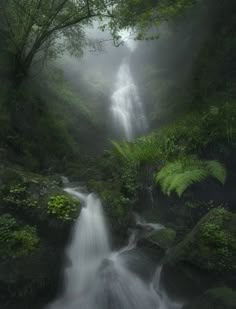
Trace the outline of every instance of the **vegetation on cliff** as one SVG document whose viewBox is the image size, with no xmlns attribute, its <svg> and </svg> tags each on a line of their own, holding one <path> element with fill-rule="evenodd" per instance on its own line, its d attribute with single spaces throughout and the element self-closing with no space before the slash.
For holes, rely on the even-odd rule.
<svg viewBox="0 0 236 309">
<path fill-rule="evenodd" d="M 152 76 L 152 81 L 146 88 L 157 107 L 152 109 L 153 114 L 149 117 L 152 124 L 151 132 L 130 142 L 114 141 L 109 146 L 108 135 L 104 123 L 106 99 L 103 93 L 98 95 L 94 88 L 83 93 L 83 84 L 77 90 L 65 78 L 55 63 L 50 63 L 49 69 L 39 73 L 39 66 L 35 62 L 45 56 L 53 57 L 62 51 L 59 37 L 62 33 L 66 43 L 78 52 L 88 45 L 83 30 L 90 22 L 90 18 L 99 15 L 103 21 L 102 29 L 111 28 L 115 43 L 120 43 L 119 29 L 125 27 L 136 27 L 136 39 L 154 39 L 157 35 L 146 31 L 168 18 L 172 18 L 172 29 L 183 16 L 183 9 L 195 10 L 194 1 L 160 1 L 153 7 L 153 1 L 115 1 L 114 17 L 109 10 L 109 5 L 101 6 L 105 1 L 87 1 L 84 12 L 75 10 L 76 1 L 21 1 L 22 5 L 18 11 L 18 1 L 0 1 L 4 8 L 0 17 L 0 39 L 5 48 L 1 53 L 0 122 L 0 301 L 4 309 L 17 306 L 20 301 L 24 309 L 31 308 L 35 300 L 44 305 L 56 292 L 64 248 L 69 238 L 71 228 L 81 209 L 81 203 L 64 192 L 61 175 L 67 175 L 72 181 L 83 180 L 89 189 L 96 192 L 102 200 L 106 213 L 109 218 L 111 231 L 120 242 L 126 239 L 129 228 L 134 225 L 134 212 L 140 212 L 147 220 L 164 224 L 166 228 L 149 235 L 146 241 L 168 253 L 163 261 L 165 278 L 163 282 L 175 296 L 184 295 L 178 290 L 193 287 L 196 293 L 186 308 L 235 308 L 236 236 L 235 230 L 236 120 L 236 81 L 235 0 L 200 2 L 200 6 L 205 4 L 212 14 L 211 27 L 207 31 L 188 68 L 191 72 L 184 97 L 165 71 L 158 68 L 147 69 L 147 77 Z M 164 110 L 166 117 L 160 126 L 157 111 L 159 107 L 156 83 L 161 79 L 164 93 L 170 83 L 175 89 L 171 100 L 166 98 L 161 104 L 169 107 Z M 107 25 L 103 15 L 109 13 L 109 21 Z M 40 75 L 33 78 L 32 72 Z M 177 106 L 181 112 L 176 113 Z"/>
</svg>

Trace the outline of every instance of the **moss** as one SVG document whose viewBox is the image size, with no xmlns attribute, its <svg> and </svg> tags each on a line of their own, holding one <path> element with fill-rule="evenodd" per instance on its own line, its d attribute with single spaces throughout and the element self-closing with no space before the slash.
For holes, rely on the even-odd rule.
<svg viewBox="0 0 236 309">
<path fill-rule="evenodd" d="M 172 229 L 168 228 L 164 228 L 164 229 L 159 230 L 154 233 L 149 237 L 150 241 L 159 244 L 157 245 L 164 249 L 170 248 L 173 244 L 175 240 L 176 236 L 176 232 Z"/>
<path fill-rule="evenodd" d="M 225 287 L 223 288 L 217 288 L 209 290 L 205 293 L 206 295 L 220 303 L 224 306 L 224 308 L 230 307 L 235 308 L 236 306 L 236 291 L 232 289 Z"/>
<path fill-rule="evenodd" d="M 236 271 L 236 235 L 235 230 L 231 227 L 235 225 L 236 219 L 236 215 L 229 212 L 222 208 L 216 208 L 209 212 L 196 226 L 191 233 L 188 234 L 183 241 L 176 246 L 171 255 L 167 258 L 167 262 L 176 265 L 181 262 L 187 262 L 203 270 L 210 271 L 217 274 L 228 274 Z"/>
<path fill-rule="evenodd" d="M 37 208 L 38 206 L 38 201 L 33 198 L 27 191 L 27 187 L 24 183 L 19 183 L 14 185 L 4 186 L 1 191 L 2 199 L 6 206 L 12 208 L 16 208 L 14 207 L 21 208 Z"/>
<path fill-rule="evenodd" d="M 230 288 L 226 287 L 220 287 L 218 288 L 214 288 L 207 290 L 207 291 L 192 302 L 184 307 L 183 309 L 196 309 L 200 308 L 205 309 L 232 309 L 236 308 L 236 291 Z"/>
<path fill-rule="evenodd" d="M 13 169 L 8 169 L 7 174 L 18 176 L 15 178 L 10 177 L 6 183 L 0 187 L 0 209 L 3 212 L 9 212 L 20 217 L 23 221 L 28 220 L 32 221 L 32 219 L 38 224 L 48 224 L 52 223 L 54 225 L 63 221 L 74 218 L 78 213 L 79 203 L 65 194 L 61 187 L 61 178 L 57 176 L 51 177 L 46 177 L 39 174 L 30 173 L 28 171 L 11 168 Z M 52 207 L 59 207 L 59 200 L 54 197 L 62 195 L 64 200 L 62 202 L 63 206 L 61 210 L 62 214 L 60 217 L 59 213 L 59 209 L 57 208 L 57 213 L 53 213 Z M 0 177 L 6 174 L 4 170 L 0 170 Z M 64 208 L 68 206 L 67 212 Z M 75 208 L 75 203 L 76 205 L 76 211 Z"/>
<path fill-rule="evenodd" d="M 27 256 L 31 254 L 35 251 L 39 244 L 39 238 L 35 228 L 31 226 L 27 225 L 23 225 L 18 223 L 15 218 L 8 214 L 0 215 L 0 251 L 1 259 L 12 258 Z"/>
<path fill-rule="evenodd" d="M 121 184 L 114 179 L 114 183 L 103 182 L 105 181 L 93 181 L 95 180 L 89 182 L 89 188 L 97 193 L 101 199 L 110 222 L 113 230 L 119 233 L 126 231 L 128 227 L 131 222 L 132 212 L 133 207 L 132 194 L 131 193 L 133 188 L 127 188 L 123 190 Z"/>
<path fill-rule="evenodd" d="M 48 177 L 26 171 L 17 167 L 12 167 L 6 168 L 0 167 L 0 180 L 3 184 L 0 188 L 0 274 L 1 304 L 9 303 L 9 300 L 16 303 L 21 302 L 24 308 L 33 306 L 24 306 L 22 303 L 30 301 L 34 303 L 36 299 L 40 300 L 45 297 L 47 299 L 52 295 L 57 288 L 58 277 L 61 260 L 65 245 L 68 240 L 71 221 L 66 220 L 48 213 L 48 202 L 51 197 L 65 194 L 61 187 L 61 181 L 60 176 Z"/>
<path fill-rule="evenodd" d="M 48 214 L 54 217 L 63 221 L 69 221 L 73 220 L 77 218 L 80 211 L 80 202 L 79 200 L 66 195 L 57 195 L 50 197 L 50 198 L 48 202 L 48 206 L 47 210 Z"/>
</svg>

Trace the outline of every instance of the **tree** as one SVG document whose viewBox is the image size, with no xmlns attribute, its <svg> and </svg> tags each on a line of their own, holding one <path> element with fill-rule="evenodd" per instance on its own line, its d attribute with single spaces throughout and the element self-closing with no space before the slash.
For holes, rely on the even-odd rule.
<svg viewBox="0 0 236 309">
<path fill-rule="evenodd" d="M 115 25 L 113 25 L 113 31 L 116 36 L 120 29 L 124 28 L 128 28 L 133 29 L 136 35 L 136 39 L 144 39 L 148 33 L 150 29 L 158 27 L 160 23 L 174 17 L 179 14 L 183 13 L 184 10 L 191 7 L 195 3 L 201 0 L 128 0 L 126 1 L 120 1 L 119 5 L 116 8 L 116 17 L 118 17 L 116 20 Z"/>
<path fill-rule="evenodd" d="M 101 27 L 102 30 L 109 28 L 115 41 L 119 40 L 119 30 L 122 28 L 137 27 L 139 34 L 143 33 L 155 22 L 172 15 L 180 9 L 193 1 L 191 0 L 105 0 L 0 0 L 1 19 L 4 21 L 1 29 L 7 39 L 6 47 L 9 53 L 13 56 L 14 62 L 14 68 L 13 72 L 15 80 L 21 80 L 28 75 L 29 70 L 33 62 L 44 61 L 47 57 L 51 57 L 63 52 L 66 48 L 73 52 L 81 51 L 83 46 L 86 42 L 86 38 L 84 34 L 84 29 L 91 23 L 93 19 L 97 19 L 102 22 Z"/>
<path fill-rule="evenodd" d="M 1 3 L 1 10 L 4 23 L 3 30 L 7 37 L 7 50 L 13 55 L 14 61 L 14 74 L 17 79 L 27 75 L 33 61 L 38 61 L 44 59 L 49 56 L 53 56 L 63 51 L 65 47 L 75 51 L 81 50 L 82 43 L 85 39 L 83 30 L 89 23 L 92 18 L 110 17 L 107 1 L 77 0 L 3 0 Z"/>
</svg>

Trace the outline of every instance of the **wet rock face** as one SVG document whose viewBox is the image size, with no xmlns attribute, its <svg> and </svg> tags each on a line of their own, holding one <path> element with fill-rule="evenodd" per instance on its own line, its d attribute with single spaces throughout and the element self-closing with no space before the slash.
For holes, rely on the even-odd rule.
<svg viewBox="0 0 236 309">
<path fill-rule="evenodd" d="M 156 245 L 165 250 L 169 249 L 173 244 L 175 240 L 176 234 L 176 233 L 173 229 L 169 228 L 165 228 L 158 230 L 151 234 L 148 238 L 149 241 Z"/>
<path fill-rule="evenodd" d="M 43 246 L 37 250 L 32 255 L 0 262 L 0 280 L 1 308 L 6 309 L 13 309 L 15 304 L 25 309 L 32 308 L 33 304 L 37 308 L 38 303 L 46 303 L 54 294 L 57 289 L 57 283 L 59 279 L 60 270 L 60 266 L 62 259 L 61 251 L 50 248 L 43 244 Z"/>
<path fill-rule="evenodd" d="M 28 309 L 37 308 L 37 304 L 40 308 L 56 295 L 54 295 L 58 288 L 61 264 L 63 263 L 64 249 L 69 237 L 71 227 L 74 221 L 73 217 L 76 204 L 74 200 L 63 191 L 62 185 L 59 177 L 47 177 L 21 170 L 12 168 L 0 168 L 0 178 L 1 182 L 0 193 L 0 297 L 1 309 Z"/>
<path fill-rule="evenodd" d="M 236 215 L 222 208 L 216 208 L 211 211 L 205 216 L 200 221 L 196 226 L 177 246 L 172 249 L 166 259 L 166 264 L 170 264 L 174 265 L 180 262 L 185 262 L 202 270 L 210 271 L 214 274 L 227 274 L 235 271 L 236 259 L 236 231 L 235 227 L 236 219 Z"/>
<path fill-rule="evenodd" d="M 217 280 L 223 282 L 234 282 L 235 275 L 236 255 L 236 215 L 222 208 L 218 208 L 212 210 L 202 218 L 192 231 L 178 244 L 174 248 L 170 249 L 164 261 L 162 281 L 170 293 L 181 298 L 189 290 L 190 297 L 199 295 L 214 285 Z"/>
<path fill-rule="evenodd" d="M 236 291 L 226 287 L 221 287 L 223 288 L 217 288 L 208 290 L 192 302 L 191 302 L 182 309 L 200 309 L 198 308 L 207 309 L 232 309 L 236 308 Z"/>
</svg>

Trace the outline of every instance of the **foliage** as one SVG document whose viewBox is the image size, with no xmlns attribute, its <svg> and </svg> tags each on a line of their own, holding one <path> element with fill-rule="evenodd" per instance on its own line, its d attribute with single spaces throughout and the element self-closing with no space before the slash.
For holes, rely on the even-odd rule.
<svg viewBox="0 0 236 309">
<path fill-rule="evenodd" d="M 225 183 L 226 175 L 226 171 L 222 164 L 217 161 L 204 161 L 194 158 L 189 157 L 185 158 L 179 159 L 173 162 L 167 163 L 156 175 L 155 179 L 156 183 L 160 185 L 164 194 L 170 195 L 171 192 L 176 192 L 180 198 L 185 190 L 194 184 L 202 181 L 211 176 L 216 179 L 223 184 Z"/>
<path fill-rule="evenodd" d="M 206 149 L 211 149 L 215 145 L 223 145 L 233 147 L 235 146 L 236 136 L 235 117 L 236 119 L 236 110 L 234 102 L 223 102 L 222 106 L 210 106 L 206 111 L 198 113 L 198 112 L 186 114 L 183 118 L 164 128 L 147 136 L 137 139 L 134 143 L 122 142 L 112 142 L 115 155 L 119 158 L 125 161 L 132 162 L 136 164 L 145 163 L 151 163 L 159 161 L 167 161 L 172 160 L 179 156 L 195 154 L 205 154 Z"/>
<path fill-rule="evenodd" d="M 235 272 L 236 237 L 234 225 L 235 226 L 236 215 L 222 208 L 217 208 L 212 210 L 202 218 L 192 231 L 186 236 L 184 240 L 179 243 L 174 249 L 170 258 L 169 256 L 169 262 L 173 264 L 181 262 L 187 262 L 203 270 L 207 270 L 217 274 Z"/>
<path fill-rule="evenodd" d="M 137 140 L 136 142 L 132 143 L 127 142 L 123 141 L 124 142 L 118 142 L 112 141 L 113 146 L 114 148 L 114 152 L 116 156 L 127 161 L 132 164 L 137 164 L 145 162 L 151 162 L 155 160 L 158 156 L 159 155 L 160 157 L 160 151 L 158 148 L 158 143 L 156 143 L 156 139 L 155 136 L 150 136 L 144 137 Z"/>
<path fill-rule="evenodd" d="M 89 45 L 89 41 L 85 38 L 84 31 L 85 27 L 91 25 L 93 18 L 100 20 L 102 30 L 109 27 L 115 41 L 120 41 L 119 31 L 121 28 L 138 27 L 142 33 L 146 32 L 151 26 L 150 19 L 154 22 L 175 15 L 182 8 L 189 5 L 192 1 L 190 0 L 175 0 L 170 3 L 166 0 L 163 0 L 153 7 L 153 1 L 147 2 L 140 0 L 131 0 L 125 1 L 114 0 L 110 1 L 96 0 L 80 1 L 64 0 L 32 0 L 17 1 L 13 0 L 3 0 L 0 7 L 4 24 L 3 33 L 6 34 L 7 40 L 6 46 L 8 50 L 15 58 L 15 70 L 16 78 L 21 78 L 26 75 L 33 61 L 40 61 L 44 62 L 45 58 L 55 56 L 61 53 L 66 49 L 74 53 L 82 52 L 84 45 Z"/>
<path fill-rule="evenodd" d="M 126 190 L 122 187 L 121 183 L 114 179 L 113 178 L 113 182 L 110 184 L 104 181 L 99 181 L 89 180 L 89 187 L 98 194 L 102 201 L 106 212 L 108 215 L 112 225 L 112 228 L 121 234 L 121 228 L 126 227 L 129 222 L 133 204 L 134 201 L 131 199 L 134 198 L 132 191 Z"/>
<path fill-rule="evenodd" d="M 57 195 L 50 197 L 50 198 L 48 202 L 48 214 L 49 214 L 58 219 L 65 221 L 70 221 L 76 219 L 79 213 L 80 209 L 80 202 L 79 200 L 66 195 Z"/>
<path fill-rule="evenodd" d="M 121 175 L 120 179 L 121 183 L 121 190 L 122 194 L 130 199 L 130 202 L 133 204 L 135 200 L 137 195 L 137 191 L 139 188 L 138 170 L 137 169 L 134 165 L 130 164 L 121 169 Z"/>
<path fill-rule="evenodd" d="M 2 259 L 8 258 L 12 258 L 26 256 L 34 252 L 37 247 L 39 243 L 39 239 L 35 228 L 28 225 L 21 226 L 16 220 L 15 218 L 8 214 L 0 215 L 0 254 Z"/>
<path fill-rule="evenodd" d="M 38 201 L 31 197 L 29 193 L 27 191 L 27 187 L 24 183 L 19 183 L 14 185 L 4 186 L 1 191 L 2 199 L 3 202 L 9 207 L 14 207 L 12 208 L 18 207 L 23 209 L 26 208 L 37 208 L 38 206 Z"/>
<path fill-rule="evenodd" d="M 117 7 L 115 13 L 116 13 L 117 21 L 113 27 L 113 32 L 116 28 L 120 29 L 125 28 L 133 28 L 137 39 L 153 39 L 157 37 L 154 35 L 147 35 L 147 33 L 151 28 L 159 26 L 162 21 L 173 17 L 178 15 L 188 8 L 192 6 L 197 0 L 175 0 L 171 1 L 167 0 L 155 1 L 150 0 L 146 1 L 140 0 L 129 0 L 127 1 L 121 1 Z"/>
<path fill-rule="evenodd" d="M 201 50 L 195 63 L 194 78 L 194 93 L 195 99 L 191 108 L 194 109 L 205 108 L 210 96 L 215 101 L 213 104 L 220 100 L 228 100 L 236 97 L 235 87 L 236 77 L 236 65 L 235 56 L 236 48 L 235 27 L 235 14 L 236 4 L 234 0 L 227 0 L 229 1 L 219 2 L 211 1 L 211 8 L 213 19 L 213 25 L 210 34 L 205 43 L 201 48 Z"/>
<path fill-rule="evenodd" d="M 169 248 L 174 245 L 173 244 L 175 240 L 176 236 L 176 231 L 170 228 L 165 228 L 158 230 L 151 234 L 149 238 L 152 242 L 157 243 L 161 248 L 165 249 Z"/>
<path fill-rule="evenodd" d="M 11 0 L 1 2 L 1 7 L 3 18 L 6 21 L 5 26 L 8 40 L 7 45 L 8 51 L 15 56 L 15 64 L 16 74 L 26 74 L 36 56 L 41 57 L 53 56 L 61 51 L 64 45 L 73 52 L 81 49 L 81 42 L 84 38 L 83 31 L 83 27 L 88 24 L 89 19 L 100 14 L 101 10 L 98 6 L 98 0 L 96 3 L 80 1 L 61 0 L 55 1 L 36 0 L 32 1 L 25 0 L 18 2 Z"/>
<path fill-rule="evenodd" d="M 214 264 L 218 265 L 220 271 L 231 268 L 233 269 L 234 265 L 230 265 L 233 258 L 236 247 L 236 243 L 235 236 L 229 231 L 223 228 L 230 218 L 229 214 L 226 210 L 222 208 L 217 208 L 219 209 L 214 210 L 214 214 L 208 222 L 204 222 L 200 227 L 199 232 L 199 236 L 204 245 L 215 248 L 215 257 Z M 211 261 L 207 264 L 209 268 L 215 267 L 215 265 L 211 265 Z"/>
<path fill-rule="evenodd" d="M 83 153 L 94 152 L 98 149 L 102 149 L 104 144 L 105 136 L 104 122 L 103 119 L 104 114 L 99 115 L 99 111 L 103 110 L 102 103 L 93 104 L 94 102 L 89 102 L 88 97 L 82 97 L 64 78 L 62 72 L 51 66 L 49 74 L 44 73 L 37 79 L 24 81 L 19 90 L 12 89 L 8 92 L 15 96 L 14 101 L 6 105 L 7 112 L 1 111 L 2 118 L 10 112 L 11 116 L 8 120 L 8 128 L 6 133 L 5 123 L 0 118 L 1 157 L 3 158 L 3 150 L 6 161 L 9 157 L 12 162 L 36 171 L 56 168 L 59 172 L 70 162 L 80 162 L 80 157 Z M 94 129 L 98 133 L 94 138 Z"/>
</svg>

